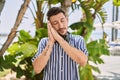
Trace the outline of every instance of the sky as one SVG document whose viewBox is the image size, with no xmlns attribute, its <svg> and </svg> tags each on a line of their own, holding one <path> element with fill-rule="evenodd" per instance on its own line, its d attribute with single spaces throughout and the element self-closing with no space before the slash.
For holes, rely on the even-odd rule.
<svg viewBox="0 0 120 80">
<path fill-rule="evenodd" d="M 14 25 L 18 12 L 20 8 L 23 3 L 23 0 L 6 0 L 5 5 L 2 12 L 0 18 L 0 23 L 1 21 L 0 26 L 1 30 L 0 28 L 0 33 L 9 33 L 11 29 Z M 24 20 L 23 18 L 22 22 L 19 27 L 19 31 L 21 29 L 30 30 L 28 29 L 33 27 L 31 27 L 33 22 L 34 22 L 33 19 L 32 14 L 31 16 L 30 10 L 27 9 L 27 11 L 24 16 Z"/>
<path fill-rule="evenodd" d="M 5 33 L 9 34 L 11 30 L 11 29 L 14 25 L 18 12 L 20 8 L 23 3 L 23 0 L 6 0 L 5 5 L 1 13 L 0 18 L 0 35 L 1 33 Z M 26 30 L 27 31 L 31 31 L 31 34 L 34 34 L 35 28 L 33 22 L 34 24 L 34 20 L 32 15 L 29 9 L 28 8 L 21 23 L 18 29 L 18 31 L 22 29 Z M 69 25 L 80 20 L 82 16 L 81 17 L 81 13 L 80 10 L 76 10 L 70 15 L 69 20 Z M 111 0 L 104 5 L 104 9 L 107 11 L 108 17 L 106 22 L 111 23 L 112 19 L 112 0 Z M 99 23 L 98 18 L 97 20 L 96 18 L 95 23 Z M 30 4 L 29 6 L 33 9 L 33 7 L 31 3 Z M 120 17 L 119 15 L 119 19 L 120 21 Z M 36 0 L 31 0 L 34 1 Z M 35 2 L 34 3 L 35 5 Z"/>
</svg>

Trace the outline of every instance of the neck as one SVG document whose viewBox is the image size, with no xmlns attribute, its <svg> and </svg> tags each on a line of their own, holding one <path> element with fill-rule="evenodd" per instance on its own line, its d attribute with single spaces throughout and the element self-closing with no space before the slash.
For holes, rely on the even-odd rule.
<svg viewBox="0 0 120 80">
<path fill-rule="evenodd" d="M 67 41 L 68 43 L 69 39 L 69 32 L 68 32 L 64 35 L 62 35 L 63 39 Z"/>
</svg>

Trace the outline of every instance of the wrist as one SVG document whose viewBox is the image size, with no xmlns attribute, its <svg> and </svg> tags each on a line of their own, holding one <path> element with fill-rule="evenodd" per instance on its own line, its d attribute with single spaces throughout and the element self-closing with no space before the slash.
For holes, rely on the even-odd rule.
<svg viewBox="0 0 120 80">
<path fill-rule="evenodd" d="M 59 44 L 64 43 L 66 41 L 62 38 L 58 38 L 60 39 L 58 40 Z"/>
<path fill-rule="evenodd" d="M 52 47 L 54 44 L 55 43 L 49 40 L 47 45 L 49 46 L 47 47 Z"/>
</svg>

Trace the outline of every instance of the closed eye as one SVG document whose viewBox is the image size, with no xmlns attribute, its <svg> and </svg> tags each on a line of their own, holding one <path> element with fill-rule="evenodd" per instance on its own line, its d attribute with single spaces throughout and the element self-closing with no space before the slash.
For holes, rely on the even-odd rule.
<svg viewBox="0 0 120 80">
<path fill-rule="evenodd" d="M 61 22 L 65 22 L 65 19 L 63 18 L 62 17 Z"/>
<path fill-rule="evenodd" d="M 57 21 L 55 21 L 54 20 L 53 25 L 56 25 L 57 23 Z"/>
</svg>

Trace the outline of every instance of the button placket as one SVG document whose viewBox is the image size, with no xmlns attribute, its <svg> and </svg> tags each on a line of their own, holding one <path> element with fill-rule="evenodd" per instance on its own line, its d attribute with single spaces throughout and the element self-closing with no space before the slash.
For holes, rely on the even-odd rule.
<svg viewBox="0 0 120 80">
<path fill-rule="evenodd" d="M 61 47 L 61 52 L 60 56 L 61 60 L 61 79 L 63 79 L 63 49 Z"/>
</svg>

